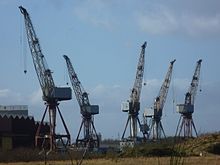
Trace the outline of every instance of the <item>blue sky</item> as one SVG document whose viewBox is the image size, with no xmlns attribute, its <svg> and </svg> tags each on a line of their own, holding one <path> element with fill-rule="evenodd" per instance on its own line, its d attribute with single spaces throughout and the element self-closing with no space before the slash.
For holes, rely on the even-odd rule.
<svg viewBox="0 0 220 165">
<path fill-rule="evenodd" d="M 65 54 L 69 56 L 81 82 L 89 94 L 91 104 L 100 104 L 100 114 L 95 116 L 95 123 L 97 132 L 101 132 L 104 138 L 118 138 L 122 133 L 128 115 L 120 111 L 121 102 L 129 99 L 130 91 L 133 86 L 138 58 L 142 44 L 147 41 L 144 79 L 147 85 L 142 88 L 140 120 L 144 109 L 153 105 L 153 100 L 157 95 L 171 60 L 176 59 L 173 72 L 173 79 L 165 106 L 162 120 L 166 134 L 170 136 L 174 134 L 179 116 L 175 111 L 174 103 L 183 103 L 185 94 L 189 86 L 195 67 L 196 61 L 203 58 L 200 85 L 202 92 L 197 93 L 195 104 L 195 112 L 193 116 L 197 129 L 199 133 L 219 131 L 220 101 L 220 77 L 218 73 L 220 57 L 220 2 L 216 0 L 178 0 L 157 1 L 143 0 L 110 0 L 78 0 L 74 1 L 68 0 L 34 0 L 30 1 L 20 0 L 0 0 L 0 18 L 1 22 L 0 33 L 0 48 L 1 52 L 0 71 L 1 78 L 0 83 L 0 105 L 28 104 L 29 108 L 29 114 L 40 120 L 43 113 L 44 107 L 41 97 L 41 91 L 33 65 L 28 45 L 20 41 L 26 41 L 26 34 L 24 34 L 24 25 L 23 18 L 17 6 L 21 5 L 26 8 L 30 15 L 40 42 L 42 50 L 49 66 L 53 73 L 54 80 L 57 86 L 64 86 L 68 79 L 65 61 L 61 55 Z M 73 94 L 73 100 L 60 103 L 60 108 L 73 138 L 75 140 L 81 121 L 78 104 Z M 24 66 L 24 60 L 27 66 L 27 74 L 23 74 Z M 63 130 L 58 121 L 57 131 L 59 132 Z"/>
</svg>

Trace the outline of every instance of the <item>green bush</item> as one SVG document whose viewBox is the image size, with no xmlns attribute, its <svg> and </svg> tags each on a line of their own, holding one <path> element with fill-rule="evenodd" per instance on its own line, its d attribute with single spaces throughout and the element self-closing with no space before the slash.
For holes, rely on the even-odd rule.
<svg viewBox="0 0 220 165">
<path fill-rule="evenodd" d="M 217 144 L 214 144 L 208 147 L 207 151 L 213 154 L 220 155 L 220 143 L 215 143 Z"/>
</svg>

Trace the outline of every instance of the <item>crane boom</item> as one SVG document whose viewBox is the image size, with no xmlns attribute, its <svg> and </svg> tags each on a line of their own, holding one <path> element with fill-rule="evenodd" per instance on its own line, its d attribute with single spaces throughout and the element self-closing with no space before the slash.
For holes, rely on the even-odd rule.
<svg viewBox="0 0 220 165">
<path fill-rule="evenodd" d="M 88 96 L 87 91 L 86 93 L 81 83 L 78 78 L 77 74 L 76 73 L 68 56 L 67 55 L 63 55 L 63 56 L 66 61 L 67 66 L 69 75 L 73 89 L 74 89 L 75 95 L 77 99 L 78 103 L 80 107 L 87 105 L 89 106 L 90 105 Z"/>
<path fill-rule="evenodd" d="M 160 89 L 159 93 L 155 100 L 154 105 L 154 109 L 158 111 L 157 112 L 161 111 L 161 114 L 159 115 L 162 115 L 162 111 L 166 100 L 170 84 L 172 75 L 173 65 L 176 60 L 174 60 L 170 62 L 170 67 L 169 65 L 168 71 L 166 75 L 162 85 Z"/>
<path fill-rule="evenodd" d="M 194 73 L 190 86 L 187 93 L 186 92 L 185 100 L 185 104 L 189 104 L 194 105 L 194 102 L 198 87 L 199 81 L 200 72 L 201 64 L 202 60 L 201 59 L 197 61 L 197 63 Z"/>
<path fill-rule="evenodd" d="M 140 54 L 139 61 L 137 67 L 135 81 L 133 86 L 131 95 L 130 96 L 130 100 L 133 105 L 135 102 L 139 102 L 141 93 L 143 78 L 144 71 L 145 57 L 144 58 L 145 54 L 145 49 L 147 44 L 146 42 L 142 45 L 142 49 Z"/>
<path fill-rule="evenodd" d="M 51 97 L 55 86 L 51 71 L 50 69 L 49 69 L 44 56 L 41 49 L 40 44 L 34 29 L 32 22 L 28 13 L 26 9 L 21 6 L 19 6 L 19 8 L 22 14 L 24 15 L 25 25 L 27 36 L 28 41 L 32 57 L 36 73 L 37 73 L 38 78 L 43 94 L 43 98 L 46 100 Z"/>
</svg>

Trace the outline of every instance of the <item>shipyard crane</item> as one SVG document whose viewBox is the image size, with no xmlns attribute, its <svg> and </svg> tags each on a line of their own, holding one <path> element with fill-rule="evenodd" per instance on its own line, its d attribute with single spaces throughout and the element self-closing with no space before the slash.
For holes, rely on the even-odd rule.
<svg viewBox="0 0 220 165">
<path fill-rule="evenodd" d="M 49 151 L 54 150 L 58 148 L 57 141 L 62 141 L 65 146 L 70 145 L 70 134 L 66 125 L 63 117 L 58 106 L 60 101 L 66 100 L 70 100 L 72 96 L 71 95 L 71 88 L 67 87 L 56 87 L 52 75 L 52 73 L 47 64 L 45 57 L 42 52 L 40 45 L 39 40 L 36 34 L 31 20 L 29 14 L 26 9 L 19 5 L 20 12 L 23 14 L 27 36 L 29 46 L 33 61 L 34 66 L 42 91 L 43 96 L 42 98 L 45 103 L 46 107 L 44 112 L 40 123 L 37 129 L 35 137 L 35 146 L 41 146 L 45 144 L 49 147 Z M 56 134 L 56 122 L 57 110 L 60 117 L 65 130 L 65 134 Z M 48 111 L 49 117 L 49 125 L 50 129 L 49 132 L 45 131 L 43 127 L 45 116 Z"/>
<path fill-rule="evenodd" d="M 90 148 L 99 147 L 99 140 L 98 135 L 95 128 L 94 123 L 94 115 L 99 114 L 99 106 L 97 105 L 92 105 L 90 104 L 88 94 L 84 89 L 80 81 L 79 80 L 77 75 L 68 56 L 65 55 L 63 56 L 66 61 L 68 71 L 70 80 L 75 94 L 77 100 L 80 107 L 80 112 L 82 116 L 82 120 L 78 134 L 76 140 L 76 146 L 88 147 Z M 83 126 L 83 138 L 80 138 L 81 131 Z"/>
<path fill-rule="evenodd" d="M 122 103 L 121 106 L 122 111 L 128 113 L 128 116 L 124 131 L 122 135 L 122 142 L 125 141 L 125 142 L 128 141 L 136 142 L 138 137 L 137 138 L 138 124 L 140 128 L 141 126 L 141 124 L 138 116 L 140 108 L 140 98 L 142 86 L 143 76 L 144 72 L 145 56 L 145 49 L 147 45 L 146 41 L 141 47 L 141 51 L 138 64 L 137 67 L 135 80 L 131 93 L 130 98 L 131 99 L 127 101 Z M 127 127 L 130 122 L 130 134 L 128 138 L 125 138 L 125 134 Z M 144 134 L 143 135 L 144 137 Z"/>
<path fill-rule="evenodd" d="M 197 137 L 198 136 L 195 125 L 193 121 L 192 115 L 194 111 L 194 107 L 195 97 L 197 92 L 199 81 L 201 65 L 202 59 L 198 60 L 196 66 L 192 80 L 189 88 L 187 93 L 185 95 L 185 100 L 184 104 L 177 104 L 177 112 L 181 114 L 178 124 L 176 132 L 176 136 L 181 136 L 182 134 L 184 138 L 194 137 L 193 136 L 193 128 Z"/>
<path fill-rule="evenodd" d="M 164 137 L 166 137 L 165 134 L 162 124 L 161 119 L 164 105 L 166 101 L 167 95 L 168 93 L 171 80 L 172 77 L 173 65 L 176 60 L 172 60 L 174 61 L 171 61 L 166 75 L 162 85 L 159 92 L 158 96 L 156 97 L 154 101 L 154 104 L 153 111 L 154 109 L 153 116 L 151 116 L 150 128 L 149 132 L 149 136 L 150 136 L 152 132 L 152 136 L 153 140 L 157 140 L 162 138 L 162 133 Z M 146 113 L 145 113 L 143 114 L 148 114 Z M 146 116 L 147 118 L 147 115 Z"/>
</svg>

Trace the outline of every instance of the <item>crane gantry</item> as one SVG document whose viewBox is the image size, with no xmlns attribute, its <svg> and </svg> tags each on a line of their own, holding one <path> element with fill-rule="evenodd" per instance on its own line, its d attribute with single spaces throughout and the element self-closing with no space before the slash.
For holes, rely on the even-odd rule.
<svg viewBox="0 0 220 165">
<path fill-rule="evenodd" d="M 99 147 L 99 140 L 98 135 L 95 128 L 94 123 L 94 115 L 99 114 L 99 106 L 97 105 L 91 105 L 89 99 L 88 94 L 84 89 L 80 81 L 79 80 L 77 75 L 68 56 L 65 55 L 63 56 L 66 61 L 68 71 L 70 80 L 75 94 L 77 100 L 80 107 L 80 112 L 82 116 L 82 120 L 81 124 L 76 140 L 76 146 L 88 147 L 90 148 Z M 79 135 L 80 136 L 82 129 L 83 126 L 83 138 L 80 139 Z"/>
<path fill-rule="evenodd" d="M 150 126 L 149 135 L 150 136 L 152 132 L 152 136 L 153 140 L 157 140 L 162 138 L 162 133 L 164 137 L 166 137 L 165 134 L 162 124 L 161 119 L 164 105 L 166 101 L 167 95 L 168 93 L 171 80 L 172 77 L 173 65 L 176 60 L 172 60 L 174 61 L 171 61 L 166 75 L 162 85 L 159 92 L 158 96 L 156 97 L 154 101 L 154 105 L 153 110 L 154 108 L 153 116 L 150 116 L 151 118 Z"/>
<path fill-rule="evenodd" d="M 29 14 L 26 9 L 21 6 L 19 6 L 20 12 L 23 14 L 27 36 L 29 46 L 32 57 L 35 70 L 39 81 L 43 96 L 42 98 L 45 102 L 46 108 L 44 112 L 40 123 L 37 129 L 35 137 L 35 146 L 42 146 L 43 144 L 47 144 L 50 150 L 50 151 L 56 149 L 57 149 L 57 140 L 61 140 L 61 141 L 65 146 L 70 145 L 70 134 L 68 130 L 63 117 L 58 106 L 59 105 L 59 101 L 69 100 L 72 98 L 71 93 L 71 88 L 67 87 L 56 87 L 52 76 L 52 73 L 48 66 L 45 58 L 42 52 L 40 45 L 39 40 L 36 34 L 31 20 Z M 65 130 L 65 134 L 57 134 L 56 131 L 56 122 L 57 110 L 60 117 Z M 45 117 L 45 116 L 48 111 L 49 117 L 49 125 L 50 129 L 49 132 L 45 132 L 45 131 L 42 127 Z"/>
<path fill-rule="evenodd" d="M 187 93 L 185 95 L 185 100 L 184 104 L 177 104 L 177 113 L 178 111 L 181 115 L 178 124 L 176 132 L 176 136 L 179 136 L 184 135 L 182 136 L 186 138 L 190 137 L 193 137 L 193 128 L 197 136 L 198 136 L 195 125 L 193 121 L 192 115 L 194 111 L 194 104 L 195 98 L 197 91 L 199 82 L 201 65 L 202 59 L 198 60 L 196 66 L 192 80 L 189 88 Z"/>
<path fill-rule="evenodd" d="M 122 135 L 122 141 L 125 141 L 130 140 L 134 142 L 137 141 L 137 138 L 138 124 L 140 128 L 141 126 L 141 124 L 138 116 L 140 108 L 140 98 L 142 86 L 144 70 L 145 60 L 145 49 L 147 45 L 146 41 L 141 47 L 141 51 L 138 64 L 137 67 L 135 80 L 131 93 L 130 98 L 131 99 L 127 101 L 122 103 L 122 107 L 121 107 L 123 112 L 127 112 L 128 114 L 128 116 L 124 131 Z M 124 138 L 126 130 L 129 123 L 130 123 L 130 134 L 128 138 Z M 144 134 L 143 135 L 144 137 Z"/>
</svg>

